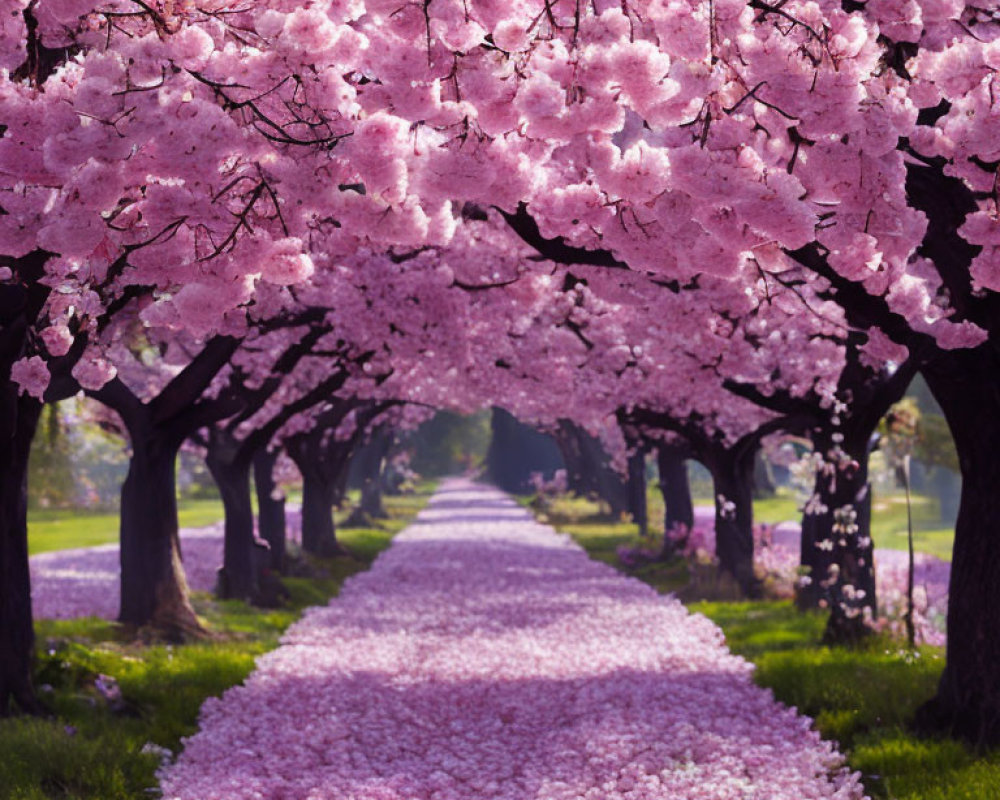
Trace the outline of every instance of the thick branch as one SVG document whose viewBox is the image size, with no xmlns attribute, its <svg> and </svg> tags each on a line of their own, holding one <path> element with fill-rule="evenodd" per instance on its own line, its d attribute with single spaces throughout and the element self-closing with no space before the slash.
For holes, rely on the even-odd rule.
<svg viewBox="0 0 1000 800">
<path fill-rule="evenodd" d="M 501 209 L 497 209 L 512 230 L 525 242 L 546 258 L 557 263 L 571 265 L 587 265 L 629 270 L 629 266 L 615 257 L 611 251 L 600 249 L 589 249 L 566 244 L 562 237 L 547 239 L 541 234 L 538 224 L 528 211 L 526 203 L 521 202 L 515 214 L 511 214 Z"/>
</svg>

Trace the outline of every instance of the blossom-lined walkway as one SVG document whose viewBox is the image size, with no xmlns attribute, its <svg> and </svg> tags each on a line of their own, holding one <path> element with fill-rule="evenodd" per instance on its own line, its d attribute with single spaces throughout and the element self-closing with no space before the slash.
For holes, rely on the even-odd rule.
<svg viewBox="0 0 1000 800">
<path fill-rule="evenodd" d="M 457 480 L 446 483 L 427 508 L 366 573 L 353 577 L 329 607 L 312 609 L 285 635 L 283 646 L 261 658 L 246 684 L 204 704 L 200 732 L 188 740 L 179 760 L 160 774 L 165 798 L 191 800 L 254 798 L 273 800 L 649 800 L 799 800 L 862 797 L 856 778 L 839 768 L 841 759 L 809 729 L 809 720 L 781 706 L 750 681 L 751 665 L 727 652 L 720 631 L 705 618 L 689 614 L 679 603 L 590 559 L 566 537 L 556 534 L 495 490 Z"/>
</svg>

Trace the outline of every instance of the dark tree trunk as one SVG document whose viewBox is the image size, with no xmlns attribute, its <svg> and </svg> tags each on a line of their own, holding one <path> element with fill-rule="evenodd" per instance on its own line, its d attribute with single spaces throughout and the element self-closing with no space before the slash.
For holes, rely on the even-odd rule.
<svg viewBox="0 0 1000 800">
<path fill-rule="evenodd" d="M 27 482 L 29 453 L 41 412 L 42 404 L 30 396 L 19 394 L 19 388 L 9 380 L 13 364 L 25 355 L 29 332 L 36 324 L 51 290 L 40 282 L 49 254 L 38 250 L 20 259 L 3 259 L 0 264 L 11 269 L 17 278 L 0 283 L 0 716 L 5 716 L 15 709 L 31 713 L 40 711 L 32 684 L 32 665 L 34 654 L 34 634 L 31 602 L 27 534 Z"/>
<path fill-rule="evenodd" d="M 871 631 L 867 623 L 878 615 L 871 524 L 871 489 L 868 479 L 869 431 L 864 428 L 850 432 L 841 445 L 845 456 L 832 473 L 817 473 L 814 491 L 815 498 L 824 510 L 820 513 L 802 515 L 801 563 L 810 580 L 797 591 L 797 604 L 801 609 L 828 607 L 831 612 L 823 639 L 829 643 L 854 643 Z M 828 434 L 816 435 L 814 447 L 825 454 L 835 445 Z"/>
<path fill-rule="evenodd" d="M 582 496 L 595 496 L 609 505 L 611 515 L 617 518 L 630 510 L 630 499 L 627 481 L 610 466 L 608 456 L 599 440 L 580 426 L 568 420 L 561 420 L 555 437 L 567 470 L 568 489 Z"/>
<path fill-rule="evenodd" d="M 672 531 L 679 530 L 683 525 L 685 538 L 694 525 L 694 514 L 684 450 L 674 445 L 660 444 L 657 448 L 657 455 L 659 474 L 659 487 L 665 504 L 664 535 L 662 555 L 667 558 L 672 556 L 679 542 L 670 535 Z"/>
<path fill-rule="evenodd" d="M 946 665 L 935 697 L 920 710 L 917 722 L 926 728 L 942 730 L 980 744 L 994 745 L 1000 742 L 1000 596 L 1000 461 L 997 454 L 1000 441 L 1000 355 L 987 344 L 971 350 L 946 351 L 935 358 L 924 371 L 929 387 L 942 408 L 954 437 L 962 474 L 961 499 L 956 527 L 949 592 Z"/>
<path fill-rule="evenodd" d="M 203 630 L 190 603 L 180 550 L 175 485 L 175 464 L 179 443 L 163 435 L 150 434 L 143 436 L 132 430 L 131 435 L 132 453 L 128 473 L 122 488 L 120 532 L 121 550 L 121 622 L 136 625 L 151 625 L 172 636 L 179 637 L 189 634 L 201 634 Z"/>
<path fill-rule="evenodd" d="M 508 412 L 500 408 L 494 408 L 491 417 L 491 438 L 486 458 L 487 469 L 491 480 L 504 491 L 515 493 L 531 492 L 531 472 L 539 472 L 550 477 L 554 471 L 564 466 L 557 446 L 552 438 L 522 423 Z"/>
<path fill-rule="evenodd" d="M 583 496 L 587 495 L 592 489 L 587 479 L 586 472 L 586 465 L 581 450 L 574 423 L 567 420 L 560 420 L 557 428 L 553 435 L 563 460 L 567 475 L 567 491 Z"/>
<path fill-rule="evenodd" d="M 647 536 L 649 531 L 648 524 L 648 514 L 646 490 L 645 452 L 640 448 L 630 455 L 628 461 L 628 479 L 627 483 L 629 506 L 629 510 L 641 536 Z"/>
<path fill-rule="evenodd" d="M 41 403 L 27 396 L 19 397 L 17 387 L 9 381 L 9 365 L 6 376 L 0 385 L 0 469 L 0 716 L 5 716 L 15 709 L 31 713 L 40 711 L 32 685 L 32 667 L 34 652 L 34 636 L 30 589 L 27 532 L 27 473 L 30 448 L 41 410 Z"/>
<path fill-rule="evenodd" d="M 760 584 L 754 573 L 753 560 L 753 514 L 752 501 L 753 479 L 753 450 L 739 454 L 731 449 L 714 448 L 706 463 L 712 475 L 715 500 L 715 517 L 716 549 L 720 571 L 732 577 L 745 597 L 755 597 L 760 595 Z"/>
<path fill-rule="evenodd" d="M 344 554 L 344 550 L 337 539 L 333 516 L 333 507 L 336 496 L 335 484 L 316 470 L 304 469 L 299 464 L 303 479 L 302 524 L 302 547 L 305 552 L 320 556 L 335 556 Z"/>
<path fill-rule="evenodd" d="M 368 443 L 355 455 L 355 461 L 358 465 L 361 476 L 361 488 L 360 511 L 370 519 L 384 519 L 388 517 L 382 499 L 382 477 L 383 467 L 393 439 L 392 431 L 384 426 L 379 426 L 372 434 Z"/>
<path fill-rule="evenodd" d="M 220 492 L 224 509 L 224 549 L 223 564 L 218 576 L 217 595 L 222 598 L 235 598 L 253 602 L 259 594 L 259 585 L 256 567 L 254 527 L 250 486 L 250 462 L 239 454 L 239 443 L 227 431 L 212 428 L 206 462 Z"/>
<path fill-rule="evenodd" d="M 260 449 L 254 456 L 253 465 L 255 486 L 258 504 L 258 524 L 260 537 L 269 544 L 270 552 L 271 569 L 284 573 L 286 566 L 286 543 L 287 533 L 284 498 L 275 499 L 275 493 L 278 488 L 273 478 L 273 469 L 278 456 L 277 452 Z"/>
</svg>

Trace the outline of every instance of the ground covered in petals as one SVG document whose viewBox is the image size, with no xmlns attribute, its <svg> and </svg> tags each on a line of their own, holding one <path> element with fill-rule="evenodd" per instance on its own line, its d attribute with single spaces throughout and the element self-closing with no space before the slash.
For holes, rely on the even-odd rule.
<svg viewBox="0 0 1000 800">
<path fill-rule="evenodd" d="M 204 705 L 200 732 L 187 741 L 180 759 L 160 774 L 164 797 L 179 800 L 235 798 L 377 800 L 570 799 L 798 800 L 863 797 L 863 790 L 830 746 L 809 729 L 809 720 L 781 706 L 750 680 L 751 665 L 727 652 L 720 631 L 705 618 L 689 614 L 677 601 L 586 557 L 567 537 L 554 533 L 496 491 L 457 480 L 446 484 L 415 524 L 401 534 L 368 572 L 350 579 L 331 606 L 311 610 L 285 635 L 282 647 L 263 657 L 247 683 Z"/>
<path fill-rule="evenodd" d="M 117 543 L 92 547 L 60 550 L 35 555 L 30 558 L 33 615 L 38 619 L 69 619 L 92 616 L 113 620 L 118 616 L 120 604 L 120 577 L 119 548 Z M 223 523 L 219 522 L 206 527 L 181 529 L 181 550 L 188 586 L 195 591 L 213 591 L 216 581 L 217 571 L 223 560 Z M 300 515 L 297 508 L 288 512 L 289 539 L 297 543 L 300 536 Z"/>
</svg>

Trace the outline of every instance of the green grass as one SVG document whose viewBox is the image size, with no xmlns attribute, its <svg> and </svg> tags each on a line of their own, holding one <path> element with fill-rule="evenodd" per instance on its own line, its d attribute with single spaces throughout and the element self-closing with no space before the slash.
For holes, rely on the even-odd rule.
<svg viewBox="0 0 1000 800">
<path fill-rule="evenodd" d="M 119 535 L 119 515 L 115 513 L 80 510 L 63 510 L 44 509 L 30 511 L 28 517 L 29 554 L 72 548 L 93 546 L 117 542 Z M 222 519 L 223 514 L 221 501 L 210 499 L 182 500 L 177 504 L 180 527 L 199 527 L 211 524 Z"/>
<path fill-rule="evenodd" d="M 961 743 L 945 739 L 919 738 L 908 727 L 918 706 L 933 695 L 943 666 L 944 649 L 925 647 L 913 654 L 889 638 L 877 637 L 858 649 L 832 648 L 819 644 L 826 621 L 823 613 L 800 613 L 787 601 L 724 602 L 703 600 L 687 604 L 692 611 L 705 614 L 723 629 L 731 650 L 756 663 L 755 682 L 772 690 L 777 699 L 812 717 L 821 736 L 837 741 L 851 768 L 860 771 L 868 794 L 880 800 L 994 800 L 1000 797 L 1000 751 L 976 753 Z M 570 534 L 595 558 L 618 566 L 614 548 L 639 542 L 634 525 L 599 518 L 596 505 L 575 499 L 558 499 L 545 517 L 562 531 Z M 662 564 L 649 564 L 627 572 L 664 592 L 690 593 L 687 565 L 678 561 Z M 882 511 L 882 525 L 889 529 L 899 521 L 898 503 Z M 765 502 L 761 514 L 782 513 L 782 498 Z M 932 507 L 925 519 L 937 514 Z M 901 510 L 905 531 L 905 507 Z"/>
<path fill-rule="evenodd" d="M 432 487 L 425 483 L 415 495 L 385 498 L 391 518 L 374 529 L 341 529 L 337 535 L 353 556 L 312 561 L 314 577 L 285 578 L 292 599 L 280 609 L 257 609 L 238 601 L 220 601 L 200 592 L 193 597 L 196 609 L 211 632 L 211 638 L 182 644 L 148 643 L 126 638 L 120 626 L 101 620 L 39 621 L 36 626 L 38 644 L 36 682 L 41 698 L 52 711 L 52 718 L 17 718 L 0 720 L 0 800 L 39 800 L 46 798 L 85 800 L 136 800 L 150 797 L 159 760 L 153 746 L 179 752 L 182 738 L 196 732 L 198 712 L 204 701 L 243 681 L 253 668 L 257 656 L 275 647 L 283 631 L 309 605 L 324 604 L 338 592 L 346 577 L 365 569 L 429 498 Z M 109 704 L 94 687 L 98 675 L 113 676 L 121 689 L 121 704 Z"/>
<path fill-rule="evenodd" d="M 953 527 L 944 526 L 940 520 L 938 499 L 929 496 L 913 495 L 912 503 L 915 549 L 950 561 L 954 534 Z M 872 536 L 876 547 L 907 550 L 907 516 L 905 498 L 900 492 L 888 495 L 874 497 L 872 516 Z M 779 489 L 777 496 L 754 500 L 754 520 L 771 524 L 783 521 L 801 521 L 801 515 L 796 500 L 787 489 Z M 554 518 L 579 522 L 586 522 L 589 530 L 602 521 L 615 526 L 619 521 L 601 517 L 598 505 L 586 499 L 572 497 L 555 498 L 550 511 Z M 659 491 L 650 485 L 647 497 L 650 529 L 653 534 L 662 535 L 664 507 Z M 694 501 L 697 506 L 711 506 L 710 499 L 699 498 Z"/>
<path fill-rule="evenodd" d="M 955 529 L 940 522 L 939 503 L 936 498 L 914 494 L 911 503 L 914 531 L 914 546 L 916 551 L 932 554 L 950 562 Z M 907 550 L 907 517 L 905 497 L 899 493 L 884 497 L 875 497 L 873 501 L 872 524 L 872 536 L 876 547 Z"/>
</svg>

